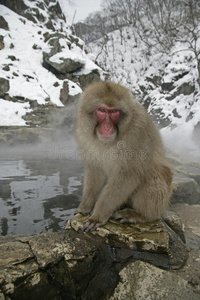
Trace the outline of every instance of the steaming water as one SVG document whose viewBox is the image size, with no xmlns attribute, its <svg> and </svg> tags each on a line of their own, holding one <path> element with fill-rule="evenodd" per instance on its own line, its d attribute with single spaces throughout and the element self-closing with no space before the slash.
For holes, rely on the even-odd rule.
<svg viewBox="0 0 200 300">
<path fill-rule="evenodd" d="M 63 231 L 66 225 L 67 220 L 74 214 L 75 209 L 79 204 L 81 200 L 82 188 L 82 168 L 80 162 L 76 160 L 70 160 L 59 157 L 48 157 L 48 153 L 45 155 L 13 155 L 10 156 L 5 154 L 0 156 L 0 235 L 15 234 L 32 234 L 46 232 Z"/>
</svg>

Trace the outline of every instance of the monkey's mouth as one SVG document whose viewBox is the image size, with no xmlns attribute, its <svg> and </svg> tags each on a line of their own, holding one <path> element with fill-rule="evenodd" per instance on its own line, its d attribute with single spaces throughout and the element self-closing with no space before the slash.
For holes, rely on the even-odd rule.
<svg viewBox="0 0 200 300">
<path fill-rule="evenodd" d="M 115 131 L 111 134 L 104 134 L 106 133 L 102 134 L 100 131 L 99 133 L 98 126 L 99 125 L 97 122 L 95 133 L 99 140 L 104 143 L 108 143 L 114 141 L 118 133 L 118 129 L 116 125 L 115 127 Z"/>
<path fill-rule="evenodd" d="M 101 139 L 102 138 L 107 141 L 111 140 L 113 137 L 113 135 L 116 135 L 114 134 L 110 135 L 101 135 Z"/>
<path fill-rule="evenodd" d="M 114 134 L 110 135 L 102 135 L 98 132 L 97 131 L 97 136 L 101 142 L 105 143 L 109 143 L 115 140 L 116 136 L 116 131 Z"/>
</svg>

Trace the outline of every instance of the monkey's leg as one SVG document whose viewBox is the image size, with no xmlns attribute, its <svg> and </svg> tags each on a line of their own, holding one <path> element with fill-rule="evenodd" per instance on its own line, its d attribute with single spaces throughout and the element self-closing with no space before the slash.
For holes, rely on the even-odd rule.
<svg viewBox="0 0 200 300">
<path fill-rule="evenodd" d="M 145 185 L 140 187 L 134 195 L 132 199 L 133 210 L 129 208 L 117 211 L 113 216 L 116 219 L 120 219 L 120 222 L 123 223 L 127 222 L 130 223 L 138 223 L 149 222 L 157 220 L 161 218 L 162 214 L 168 206 L 170 198 L 171 192 L 171 188 L 162 178 L 158 177 L 152 177 Z"/>
<path fill-rule="evenodd" d="M 135 181 L 130 177 L 126 178 L 126 173 L 119 172 L 117 175 L 110 177 L 107 183 L 103 188 L 99 198 L 94 207 L 93 212 L 91 216 L 84 224 L 82 230 L 86 231 L 93 230 L 100 226 L 105 224 L 112 215 L 114 211 L 115 211 L 125 203 L 129 196 L 133 193 L 134 187 L 134 182 L 136 188 L 137 180 L 136 178 Z"/>
<path fill-rule="evenodd" d="M 95 168 L 95 170 L 87 168 L 85 170 L 84 179 L 84 183 L 82 201 L 76 211 L 76 213 L 89 214 L 92 210 L 94 206 L 97 199 L 99 193 L 105 181 L 105 179 L 101 171 L 99 169 L 98 172 Z"/>
</svg>

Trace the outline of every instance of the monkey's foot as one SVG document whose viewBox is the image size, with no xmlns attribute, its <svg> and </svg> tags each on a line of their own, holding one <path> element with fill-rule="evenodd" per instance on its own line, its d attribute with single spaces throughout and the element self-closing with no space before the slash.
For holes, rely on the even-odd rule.
<svg viewBox="0 0 200 300">
<path fill-rule="evenodd" d="M 127 209 L 120 210 L 116 212 L 113 214 L 113 218 L 117 220 L 121 220 L 118 222 L 123 223 L 141 223 L 145 222 L 145 220 L 140 214 L 136 212 L 133 209 L 129 208 L 125 208 Z"/>
<path fill-rule="evenodd" d="M 102 224 L 95 222 L 93 222 L 88 220 L 84 222 L 83 223 L 83 228 L 82 226 L 81 230 L 87 232 L 95 230 Z"/>
</svg>

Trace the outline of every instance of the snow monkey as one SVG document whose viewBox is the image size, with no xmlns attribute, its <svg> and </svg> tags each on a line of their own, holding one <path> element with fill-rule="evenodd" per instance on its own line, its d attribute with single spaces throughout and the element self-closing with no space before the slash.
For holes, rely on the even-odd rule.
<svg viewBox="0 0 200 300">
<path fill-rule="evenodd" d="M 98 227 L 105 224 L 111 216 L 122 223 L 128 222 L 133 223 L 149 222 L 160 219 L 162 214 L 168 206 L 171 194 L 172 176 L 172 172 L 171 167 L 166 158 L 164 148 L 158 131 L 147 112 L 139 103 L 135 101 L 130 91 L 121 85 L 110 82 L 96 82 L 87 87 L 82 95 L 78 109 L 77 115 L 76 132 L 80 153 L 83 159 L 84 165 L 84 183 L 82 201 L 75 213 L 90 214 L 89 219 L 83 223 L 82 231 L 87 231 L 94 230 Z"/>
</svg>

